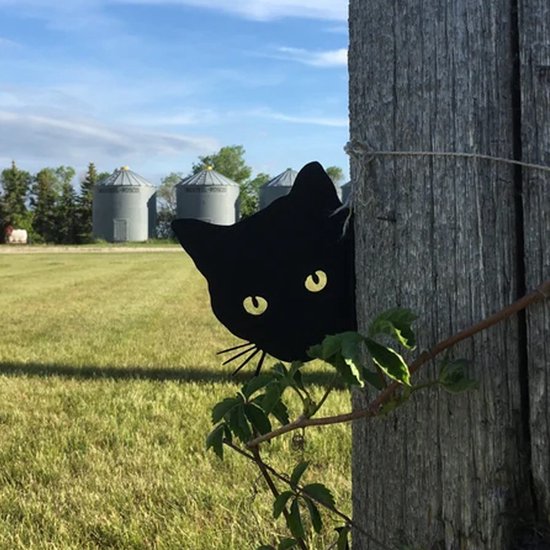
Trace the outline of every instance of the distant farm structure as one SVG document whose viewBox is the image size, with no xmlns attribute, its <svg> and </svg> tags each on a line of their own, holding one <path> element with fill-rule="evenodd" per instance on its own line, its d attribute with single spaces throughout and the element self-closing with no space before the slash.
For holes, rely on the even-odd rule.
<svg viewBox="0 0 550 550">
<path fill-rule="evenodd" d="M 239 184 L 209 167 L 199 172 L 181 180 L 176 186 L 176 218 L 192 218 L 220 225 L 230 225 L 239 220 L 239 197 L 240 189 Z"/>
<path fill-rule="evenodd" d="M 143 241 L 156 236 L 156 188 L 147 180 L 125 166 L 114 171 L 112 175 L 101 181 L 94 187 L 93 196 L 93 237 L 113 242 Z"/>
<path fill-rule="evenodd" d="M 259 203 L 260 209 L 265 208 L 275 200 L 288 194 L 290 191 L 298 173 L 298 172 L 290 168 L 270 180 L 260 188 L 259 195 Z"/>
<path fill-rule="evenodd" d="M 15 229 L 13 226 L 9 225 L 4 229 L 5 241 L 8 244 L 28 244 L 28 234 L 27 230 L 23 229 Z"/>
</svg>

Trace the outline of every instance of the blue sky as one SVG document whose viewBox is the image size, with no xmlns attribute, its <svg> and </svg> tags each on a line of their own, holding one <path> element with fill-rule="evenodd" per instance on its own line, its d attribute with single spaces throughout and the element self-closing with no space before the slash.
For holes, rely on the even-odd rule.
<svg viewBox="0 0 550 550">
<path fill-rule="evenodd" d="M 108 171 L 125 164 L 157 184 L 161 177 L 173 171 L 188 173 L 197 156 L 214 152 L 224 145 L 239 144 L 246 148 L 246 159 L 256 172 L 266 172 L 274 176 L 289 167 L 297 169 L 310 160 L 342 167 L 347 175 L 348 163 L 343 147 L 348 138 L 347 103 L 347 2 L 340 0 L 0 0 L 0 167 L 7 167 L 13 158 L 21 168 L 34 172 L 45 166 L 73 165 L 80 175 L 92 160 L 100 170 Z"/>
</svg>

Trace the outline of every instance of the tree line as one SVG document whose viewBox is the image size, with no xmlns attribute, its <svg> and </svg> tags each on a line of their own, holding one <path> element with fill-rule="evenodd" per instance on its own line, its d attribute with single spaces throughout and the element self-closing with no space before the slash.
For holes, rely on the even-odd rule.
<svg viewBox="0 0 550 550">
<path fill-rule="evenodd" d="M 30 240 L 35 243 L 82 244 L 92 241 L 92 213 L 93 187 L 100 179 L 109 175 L 108 173 L 98 173 L 93 163 L 89 164 L 88 169 L 80 184 L 80 193 L 76 192 L 72 184 L 75 173 L 74 167 L 60 166 L 56 168 L 44 168 L 33 175 L 17 166 L 14 160 L 10 167 L 3 170 L 0 174 L 0 240 L 5 238 L 5 230 L 8 226 L 27 230 Z"/>
<path fill-rule="evenodd" d="M 27 230 L 30 241 L 35 243 L 78 244 L 93 242 L 92 219 L 93 187 L 111 173 L 105 172 L 99 173 L 93 163 L 89 163 L 87 171 L 80 183 L 78 194 L 72 184 L 76 169 L 69 166 L 60 166 L 56 168 L 44 168 L 33 175 L 17 166 L 15 161 L 0 173 L 0 243 L 4 239 L 7 226 Z M 252 177 L 252 169 L 244 160 L 245 150 L 242 145 L 223 146 L 217 153 L 198 157 L 198 161 L 192 165 L 191 176 L 209 166 L 240 185 L 240 208 L 242 217 L 250 216 L 259 209 L 259 188 L 272 178 L 269 174 L 261 172 Z M 175 185 L 184 177 L 182 173 L 172 172 L 161 180 L 157 193 L 157 236 L 164 238 L 171 237 L 170 223 L 176 216 Z M 342 169 L 331 165 L 326 171 L 336 184 L 343 179 Z"/>
</svg>

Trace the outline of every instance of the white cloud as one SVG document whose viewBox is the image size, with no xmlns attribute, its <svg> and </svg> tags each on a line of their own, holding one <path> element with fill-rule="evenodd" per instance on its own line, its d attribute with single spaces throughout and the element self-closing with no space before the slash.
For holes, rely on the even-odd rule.
<svg viewBox="0 0 550 550">
<path fill-rule="evenodd" d="M 348 2 L 343 0 L 239 0 L 235 1 L 225 0 L 110 0 L 118 3 L 160 5 L 164 4 L 190 6 L 232 13 L 246 18 L 258 20 L 268 20 L 287 17 L 297 17 L 311 19 L 319 19 L 339 21 L 347 20 Z"/>
<path fill-rule="evenodd" d="M 324 68 L 339 67 L 347 67 L 347 49 L 343 48 L 334 50 L 318 51 L 305 50 L 300 48 L 285 47 L 278 48 L 279 54 L 277 57 L 302 63 L 307 65 Z"/>
<path fill-rule="evenodd" d="M 99 158 L 102 162 L 117 163 L 127 160 L 147 158 L 158 156 L 177 157 L 187 153 L 199 154 L 217 148 L 217 141 L 207 137 L 193 137 L 170 133 L 152 132 L 142 128 L 129 126 L 115 127 L 93 120 L 79 118 L 29 114 L 10 111 L 0 111 L 0 125 L 2 129 L 0 136 L 0 150 L 6 155 L 17 160 L 21 158 L 51 163 L 52 159 L 63 158 L 63 162 L 80 164 Z"/>
<path fill-rule="evenodd" d="M 341 117 L 334 117 L 319 115 L 291 115 L 278 112 L 268 109 L 257 109 L 248 112 L 247 114 L 253 116 L 297 124 L 322 126 L 331 127 L 348 127 L 348 119 Z"/>
<path fill-rule="evenodd" d="M 183 111 L 176 110 L 172 113 L 166 113 L 166 112 L 141 116 L 133 116 L 128 121 L 140 126 L 155 127 L 199 126 L 207 125 L 219 121 L 220 117 L 216 112 L 211 109 L 187 109 Z"/>
<path fill-rule="evenodd" d="M 42 17 L 53 20 L 55 16 L 61 19 L 60 24 L 64 26 L 64 22 L 68 19 L 84 24 L 83 13 L 94 14 L 97 18 L 97 22 L 102 22 L 99 10 L 102 6 L 117 4 L 150 5 L 175 5 L 188 6 L 224 12 L 255 20 L 269 20 L 288 17 L 294 17 L 335 21 L 347 21 L 348 2 L 343 0 L 239 0 L 234 2 L 227 0 L 69 0 L 0 0 L 0 7 L 4 7 L 21 10 L 28 15 Z"/>
<path fill-rule="evenodd" d="M 327 32 L 335 34 L 339 34 L 348 35 L 349 31 L 347 24 L 338 24 L 340 25 L 335 25 L 324 29 L 326 33 Z"/>
</svg>

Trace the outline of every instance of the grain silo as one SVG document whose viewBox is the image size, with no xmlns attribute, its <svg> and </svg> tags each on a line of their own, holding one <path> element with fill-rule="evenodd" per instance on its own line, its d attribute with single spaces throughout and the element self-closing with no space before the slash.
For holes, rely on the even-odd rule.
<svg viewBox="0 0 550 550">
<path fill-rule="evenodd" d="M 260 210 L 266 207 L 275 200 L 288 194 L 290 191 L 298 173 L 296 171 L 289 168 L 269 181 L 260 188 L 259 195 L 259 200 Z"/>
<path fill-rule="evenodd" d="M 112 242 L 143 241 L 155 237 L 156 215 L 156 189 L 150 182 L 126 167 L 122 167 L 95 185 L 93 195 L 93 236 Z"/>
<path fill-rule="evenodd" d="M 350 195 L 351 191 L 351 181 L 348 182 L 341 186 L 341 200 L 343 204 L 346 204 Z"/>
<path fill-rule="evenodd" d="M 217 172 L 210 167 L 198 173 L 183 179 L 176 185 L 177 218 L 192 218 L 220 225 L 231 225 L 239 219 L 239 198 L 240 188 L 237 183 Z"/>
</svg>

